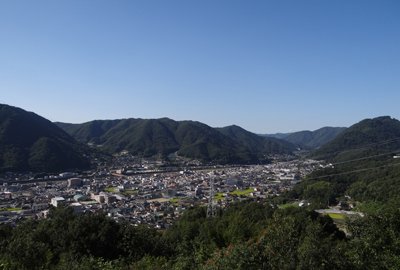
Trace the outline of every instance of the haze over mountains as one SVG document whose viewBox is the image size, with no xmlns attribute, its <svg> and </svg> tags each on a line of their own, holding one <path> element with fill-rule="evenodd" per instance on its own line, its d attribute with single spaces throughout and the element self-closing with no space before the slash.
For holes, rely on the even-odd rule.
<svg viewBox="0 0 400 270">
<path fill-rule="evenodd" d="M 307 147 L 310 149 L 314 149 L 319 147 L 325 144 L 334 138 L 346 129 L 345 127 L 324 127 L 314 131 L 302 131 L 291 133 L 286 133 L 266 134 L 260 135 L 267 137 L 274 137 L 299 145 L 303 147 Z"/>
</svg>

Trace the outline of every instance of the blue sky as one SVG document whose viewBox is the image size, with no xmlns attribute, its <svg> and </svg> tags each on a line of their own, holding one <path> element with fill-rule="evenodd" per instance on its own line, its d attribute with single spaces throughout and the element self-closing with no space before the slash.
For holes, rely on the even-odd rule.
<svg viewBox="0 0 400 270">
<path fill-rule="evenodd" d="M 20 1 L 2 0 L 0 6 L 0 102 L 32 111 L 52 121 L 80 123 L 98 119 L 145 118 L 168 117 L 175 120 L 196 120 L 213 127 L 221 127 L 235 124 L 255 133 L 269 133 L 313 130 L 326 126 L 349 126 L 364 119 L 388 115 L 400 120 L 400 1 L 295 0 L 257 1 L 121 1 Z"/>
</svg>

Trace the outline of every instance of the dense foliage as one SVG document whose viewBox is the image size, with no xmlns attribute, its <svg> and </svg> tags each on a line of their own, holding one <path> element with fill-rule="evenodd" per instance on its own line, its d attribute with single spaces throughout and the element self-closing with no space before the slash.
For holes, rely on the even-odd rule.
<svg viewBox="0 0 400 270">
<path fill-rule="evenodd" d="M 84 168 L 89 166 L 89 161 L 82 155 L 90 149 L 85 146 L 77 142 L 64 131 L 49 121 L 33 113 L 14 107 L 0 104 L 0 171 L 25 171 L 48 172 L 54 172 L 71 168 Z"/>
<path fill-rule="evenodd" d="M 272 208 L 267 204 L 242 202 L 231 205 L 228 210 L 218 212 L 216 217 L 207 219 L 205 208 L 191 208 L 170 228 L 164 233 L 144 226 L 135 226 L 125 223 L 118 223 L 104 214 L 100 213 L 77 216 L 71 208 L 61 207 L 51 209 L 47 219 L 41 221 L 31 220 L 21 223 L 16 229 L 4 225 L 0 230 L 0 266 L 4 269 L 376 269 L 371 266 L 384 265 L 383 269 L 389 269 L 397 265 L 400 216 L 399 211 L 394 207 L 385 212 L 349 221 L 347 227 L 352 236 L 346 239 L 343 232 L 339 231 L 329 216 L 319 216 L 316 212 L 294 207 L 282 209 Z"/>
<path fill-rule="evenodd" d="M 111 262 L 117 265 L 128 265 L 141 259 L 147 254 L 167 257 L 171 256 L 171 250 L 159 231 L 145 227 L 135 227 L 125 223 L 117 223 L 112 219 L 101 213 L 77 216 L 72 209 L 63 206 L 51 209 L 46 220 L 42 221 L 30 220 L 24 222 L 14 229 L 6 226 L 1 228 L 0 232 L 1 242 L 1 259 L 17 269 L 89 269 L 100 261 Z"/>
<path fill-rule="evenodd" d="M 398 159 L 393 159 L 392 155 L 383 155 L 378 157 L 346 163 L 334 167 L 336 168 L 327 168 L 315 171 L 304 180 L 294 186 L 294 189 L 284 195 L 293 199 L 306 199 L 315 204 L 320 203 L 325 207 L 329 204 L 333 205 L 342 200 L 345 201 L 349 200 L 343 196 L 347 195 L 350 196 L 352 201 L 357 202 L 373 202 L 383 204 L 392 199 L 400 197 L 400 188 L 399 184 L 400 178 L 400 163 Z"/>
<path fill-rule="evenodd" d="M 25 221 L 15 228 L 4 226 L 0 228 L 0 269 L 239 269 L 397 269 L 400 265 L 400 215 L 398 202 L 388 203 L 388 208 L 374 214 L 346 220 L 346 227 L 349 234 L 348 238 L 338 229 L 329 216 L 319 216 L 316 212 L 294 207 L 282 209 L 272 208 L 267 204 L 243 202 L 231 205 L 228 210 L 218 212 L 216 217 L 207 219 L 205 208 L 191 208 L 170 228 L 163 233 L 145 226 L 135 226 L 125 223 L 117 223 L 102 213 L 88 214 L 77 216 L 71 208 L 61 207 L 51 209 L 46 220 L 39 221 L 33 220 Z"/>
</svg>

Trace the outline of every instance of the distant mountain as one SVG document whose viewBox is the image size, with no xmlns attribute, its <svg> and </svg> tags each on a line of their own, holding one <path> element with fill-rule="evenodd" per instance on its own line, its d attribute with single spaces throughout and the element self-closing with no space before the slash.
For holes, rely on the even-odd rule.
<svg viewBox="0 0 400 270">
<path fill-rule="evenodd" d="M 167 118 L 157 119 L 132 119 L 110 120 L 98 120 L 80 124 L 55 123 L 79 141 L 99 146 L 104 150 L 110 153 L 116 153 L 125 150 L 134 155 L 148 156 L 157 155 L 165 156 L 175 152 L 179 155 L 191 158 L 199 159 L 205 161 L 213 161 L 220 164 L 231 163 L 243 164 L 254 163 L 258 161 L 256 155 L 240 144 L 230 138 L 225 136 L 216 130 L 202 123 L 193 121 L 175 121 Z"/>
<path fill-rule="evenodd" d="M 7 105 L 0 104 L 0 171 L 25 171 L 48 172 L 55 172 L 72 168 L 79 168 L 88 167 L 89 163 L 88 159 L 84 158 L 83 154 L 88 148 L 74 140 L 71 136 L 48 120 L 31 112 L 18 108 Z"/>
<path fill-rule="evenodd" d="M 309 157 L 325 159 L 330 159 L 334 161 L 340 161 L 358 158 L 362 158 L 383 152 L 394 151 L 398 151 L 400 148 L 400 121 L 387 116 L 370 119 L 366 119 L 350 127 L 341 133 L 332 140 L 314 151 L 310 155 Z"/>
<path fill-rule="evenodd" d="M 319 147 L 327 143 L 341 133 L 347 129 L 344 127 L 324 127 L 314 131 L 303 131 L 295 132 L 283 138 L 283 140 L 299 145 L 304 146 L 308 148 L 314 149 Z"/>
<path fill-rule="evenodd" d="M 231 125 L 223 128 L 216 128 L 216 130 L 229 137 L 235 141 L 241 144 L 251 151 L 256 153 L 267 154 L 289 154 L 293 151 L 296 150 L 297 146 L 289 142 L 275 138 L 269 137 L 265 137 L 257 135 L 246 130 L 240 127 L 235 125 Z"/>
</svg>

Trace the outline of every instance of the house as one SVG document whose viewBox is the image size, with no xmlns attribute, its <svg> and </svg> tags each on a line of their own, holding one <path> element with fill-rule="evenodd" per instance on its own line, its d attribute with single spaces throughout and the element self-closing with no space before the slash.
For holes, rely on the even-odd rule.
<svg viewBox="0 0 400 270">
<path fill-rule="evenodd" d="M 340 203 L 336 206 L 340 209 L 345 209 L 349 208 L 348 204 L 345 202 L 338 202 Z"/>
<path fill-rule="evenodd" d="M 65 202 L 65 199 L 62 197 L 56 197 L 51 199 L 51 204 L 56 207 L 61 203 Z"/>
</svg>

